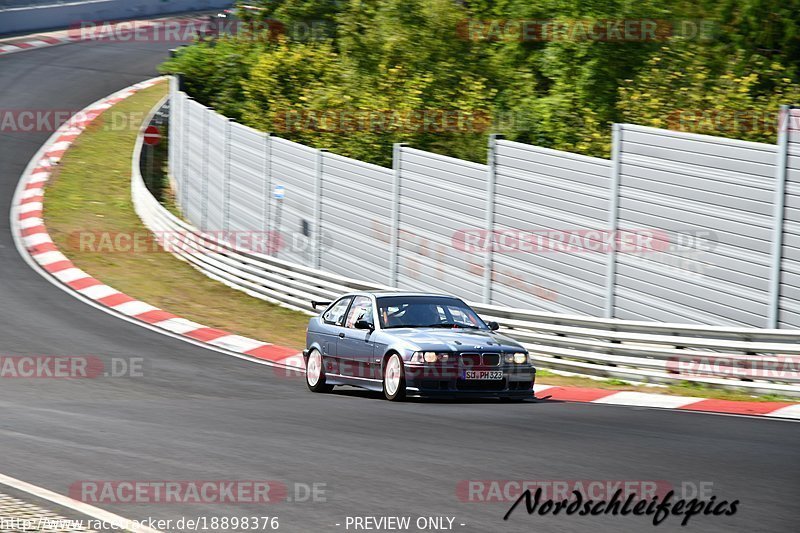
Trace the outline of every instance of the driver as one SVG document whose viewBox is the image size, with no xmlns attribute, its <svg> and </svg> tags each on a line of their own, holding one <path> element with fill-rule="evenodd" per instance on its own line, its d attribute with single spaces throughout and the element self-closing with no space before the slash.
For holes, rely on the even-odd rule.
<svg viewBox="0 0 800 533">
<path fill-rule="evenodd" d="M 408 326 L 425 326 L 437 324 L 441 322 L 441 318 L 438 311 L 433 305 L 427 304 L 423 304 L 421 305 L 412 305 L 407 309 L 402 318 L 403 325 Z"/>
</svg>

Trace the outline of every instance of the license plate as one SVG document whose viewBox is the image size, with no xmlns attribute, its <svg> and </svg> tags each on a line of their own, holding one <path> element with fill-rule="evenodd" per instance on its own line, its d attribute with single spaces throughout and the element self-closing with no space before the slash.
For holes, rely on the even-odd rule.
<svg viewBox="0 0 800 533">
<path fill-rule="evenodd" d="M 503 380 L 503 371 L 474 370 L 468 370 L 464 372 L 464 380 Z"/>
</svg>

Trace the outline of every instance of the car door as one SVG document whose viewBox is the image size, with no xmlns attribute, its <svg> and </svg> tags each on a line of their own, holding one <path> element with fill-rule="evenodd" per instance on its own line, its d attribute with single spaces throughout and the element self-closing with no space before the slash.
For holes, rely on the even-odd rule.
<svg viewBox="0 0 800 533">
<path fill-rule="evenodd" d="M 321 318 L 322 324 L 322 333 L 320 336 L 320 342 L 323 358 L 325 362 L 325 371 L 329 373 L 340 374 L 339 370 L 340 362 L 337 355 L 337 344 L 339 339 L 339 335 L 343 335 L 345 318 L 350 305 L 353 299 L 353 296 L 345 296 L 337 301 L 324 312 Z"/>
<path fill-rule="evenodd" d="M 374 329 L 355 329 L 355 323 L 362 319 L 375 325 L 374 307 L 372 297 L 361 295 L 355 297 L 347 314 L 343 330 L 339 335 L 337 343 L 337 356 L 342 366 L 344 375 L 359 379 L 371 378 L 373 373 Z"/>
</svg>

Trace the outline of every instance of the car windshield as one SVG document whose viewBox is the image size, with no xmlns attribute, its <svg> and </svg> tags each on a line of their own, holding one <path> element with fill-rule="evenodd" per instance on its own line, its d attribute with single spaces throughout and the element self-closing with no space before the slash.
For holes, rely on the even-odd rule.
<svg viewBox="0 0 800 533">
<path fill-rule="evenodd" d="M 460 300 L 449 297 L 423 296 L 393 296 L 389 297 L 379 297 L 377 301 L 381 328 L 430 327 L 488 329 L 486 325 L 474 311 Z"/>
</svg>

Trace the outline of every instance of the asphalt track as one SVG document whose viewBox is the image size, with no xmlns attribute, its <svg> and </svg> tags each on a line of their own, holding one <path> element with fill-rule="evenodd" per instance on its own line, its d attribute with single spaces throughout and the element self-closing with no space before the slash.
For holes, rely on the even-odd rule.
<svg viewBox="0 0 800 533">
<path fill-rule="evenodd" d="M 549 402 L 508 405 L 495 402 L 412 402 L 396 405 L 356 391 L 320 395 L 309 394 L 300 379 L 283 376 L 272 369 L 216 353 L 130 324 L 90 307 L 49 284 L 20 258 L 11 239 L 7 212 L 19 175 L 49 133 L 0 133 L 0 355 L 96 355 L 104 359 L 143 357 L 143 377 L 56 380 L 3 379 L 0 383 L 0 472 L 64 494 L 79 480 L 278 480 L 290 485 L 324 483 L 326 501 L 280 503 L 268 506 L 185 504 L 98 504 L 129 519 L 211 516 L 279 516 L 281 531 L 345 531 L 346 516 L 455 516 L 455 530 L 469 532 L 536 531 L 697 531 L 786 532 L 798 530 L 800 491 L 800 425 L 790 422 L 637 408 Z M 652 480 L 712 482 L 719 500 L 741 500 L 738 513 L 730 517 L 696 516 L 682 529 L 674 517 L 655 528 L 646 517 L 528 516 L 519 508 L 506 523 L 502 518 L 509 504 L 460 502 L 455 492 L 459 480 L 549 480 Z M 77 109 L 130 84 L 152 77 L 172 43 L 83 43 L 30 51 L 0 58 L 0 109 Z"/>
</svg>

